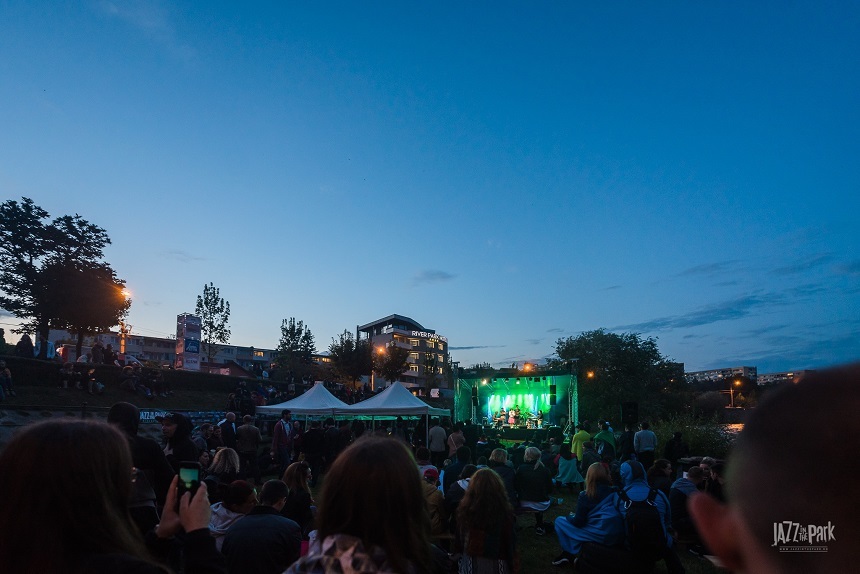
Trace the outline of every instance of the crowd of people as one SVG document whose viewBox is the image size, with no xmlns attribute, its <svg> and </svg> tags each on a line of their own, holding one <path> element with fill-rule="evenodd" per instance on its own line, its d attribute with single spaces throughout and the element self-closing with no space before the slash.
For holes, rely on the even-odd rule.
<svg viewBox="0 0 860 574">
<path fill-rule="evenodd" d="M 393 426 L 367 429 L 352 421 L 315 421 L 305 431 L 285 410 L 266 441 L 251 417 L 228 416 L 196 431 L 187 416 L 173 412 L 161 416 L 162 444 L 139 435 L 139 409 L 130 403 L 115 403 L 106 423 L 72 419 L 44 421 L 20 429 L 0 455 L 0 566 L 8 572 L 116 572 L 212 574 L 235 573 L 516 573 L 520 567 L 519 529 L 533 516 L 536 535 L 556 533 L 561 549 L 555 565 L 575 565 L 582 572 L 645 572 L 662 559 L 671 573 L 684 570 L 673 548 L 675 541 L 693 540 L 733 570 L 763 572 L 847 572 L 854 563 L 853 537 L 858 529 L 842 475 L 796 464 L 796 454 L 816 447 L 835 459 L 858 454 L 853 443 L 835 440 L 854 432 L 853 415 L 860 406 L 859 367 L 816 374 L 813 379 L 769 394 L 751 415 L 725 467 L 710 458 L 677 477 L 675 454 L 685 452 L 681 435 L 661 450 L 644 422 L 637 434 L 617 437 L 606 420 L 592 434 L 586 423 L 565 440 L 503 448 L 465 422 L 445 430 L 444 421 L 422 421 L 413 432 L 396 420 Z M 824 552 L 780 552 L 776 525 L 788 520 L 807 526 Z M 577 496 L 575 512 L 548 522 L 542 517 L 558 500 L 558 489 L 571 489 Z M 267 481 L 254 474 L 252 453 L 261 451 L 271 464 L 260 473 L 276 475 Z M 441 466 L 432 462 L 443 433 L 446 448 Z M 200 471 L 190 483 L 183 473 L 190 466 Z M 808 432 L 809 425 L 822 430 L 824 441 Z M 322 486 L 315 498 L 311 485 L 322 476 Z M 767 481 L 774 472 L 785 479 Z"/>
</svg>

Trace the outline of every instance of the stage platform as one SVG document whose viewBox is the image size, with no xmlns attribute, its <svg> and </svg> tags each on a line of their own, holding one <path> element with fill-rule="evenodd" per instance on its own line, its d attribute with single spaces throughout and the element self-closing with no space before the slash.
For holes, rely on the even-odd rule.
<svg viewBox="0 0 860 574">
<path fill-rule="evenodd" d="M 531 429 L 524 426 L 520 427 L 511 427 L 506 425 L 500 428 L 489 426 L 482 427 L 483 434 L 490 436 L 496 436 L 500 439 L 513 442 L 522 442 L 527 440 L 533 442 L 543 442 L 549 440 L 549 438 L 560 438 L 563 433 L 563 429 L 557 426 L 553 426 L 536 429 Z"/>
</svg>

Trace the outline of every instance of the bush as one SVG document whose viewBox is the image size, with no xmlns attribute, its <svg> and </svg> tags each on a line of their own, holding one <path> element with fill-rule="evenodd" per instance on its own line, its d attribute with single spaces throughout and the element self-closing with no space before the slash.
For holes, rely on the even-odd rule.
<svg viewBox="0 0 860 574">
<path fill-rule="evenodd" d="M 661 452 L 675 431 L 682 432 L 682 439 L 689 447 L 690 456 L 709 456 L 720 459 L 725 458 L 733 441 L 733 437 L 719 421 L 718 416 L 700 417 L 688 414 L 671 416 L 654 424 L 652 429 L 657 436 Z"/>
</svg>

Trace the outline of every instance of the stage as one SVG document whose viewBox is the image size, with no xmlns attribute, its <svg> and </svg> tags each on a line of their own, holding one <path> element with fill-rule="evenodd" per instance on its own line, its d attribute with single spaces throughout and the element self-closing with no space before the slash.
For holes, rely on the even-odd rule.
<svg viewBox="0 0 860 574">
<path fill-rule="evenodd" d="M 571 375 L 557 372 L 531 373 L 498 375 L 493 377 L 458 378 L 455 393 L 455 408 L 454 419 L 459 421 L 468 420 L 480 425 L 492 426 L 503 409 L 505 413 L 505 423 L 510 422 L 509 415 L 511 410 L 518 411 L 520 416 L 514 420 L 515 424 L 504 427 L 513 429 L 515 435 L 520 435 L 519 431 L 534 432 L 534 429 L 523 429 L 527 422 L 535 423 L 538 418 L 542 419 L 543 426 L 557 426 L 564 427 L 568 421 L 570 394 L 572 379 Z"/>
</svg>

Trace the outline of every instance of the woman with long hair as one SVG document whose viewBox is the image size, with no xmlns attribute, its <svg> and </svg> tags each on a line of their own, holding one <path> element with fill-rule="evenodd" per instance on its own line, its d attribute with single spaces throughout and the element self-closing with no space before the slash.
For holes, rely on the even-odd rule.
<svg viewBox="0 0 860 574">
<path fill-rule="evenodd" d="M 574 516 L 560 516 L 556 518 L 554 525 L 563 552 L 552 561 L 555 566 L 573 562 L 585 542 L 593 542 L 607 546 L 613 546 L 622 542 L 624 534 L 621 516 L 613 504 L 613 492 L 609 470 L 601 463 L 593 463 L 587 470 L 584 490 L 579 495 Z"/>
<path fill-rule="evenodd" d="M 302 533 L 306 537 L 313 525 L 315 507 L 308 484 L 311 477 L 311 470 L 309 464 L 304 461 L 291 463 L 282 475 L 282 481 L 289 487 L 289 494 L 281 511 L 281 515 L 294 521 L 302 528 Z"/>
<path fill-rule="evenodd" d="M 458 506 L 456 518 L 457 522 L 456 549 L 461 552 L 459 570 L 460 574 L 513 574 L 519 571 L 519 562 L 515 546 L 515 519 L 505 486 L 500 476 L 490 468 L 476 471 L 472 476 L 464 497 Z"/>
<path fill-rule="evenodd" d="M 21 429 L 10 441 L 0 457 L 0 545 L 0 568 L 5 572 L 44 574 L 65 573 L 92 573 L 132 571 L 138 574 L 164 574 L 170 571 L 155 561 L 147 551 L 142 538 L 131 519 L 128 508 L 135 473 L 127 438 L 114 426 L 100 422 L 73 420 L 49 420 Z M 170 487 L 162 520 L 155 532 L 156 537 L 169 537 L 178 532 L 180 524 L 186 531 L 186 572 L 219 572 L 217 552 L 207 529 L 209 508 L 204 485 L 193 499 L 185 495 L 177 502 L 177 482 L 175 478 Z M 208 563 L 212 568 L 201 567 L 201 560 Z M 50 472 L 50 468 L 62 469 L 60 473 Z"/>
<path fill-rule="evenodd" d="M 666 459 L 657 459 L 647 471 L 647 481 L 650 487 L 660 490 L 669 497 L 672 481 L 671 477 L 672 471 L 672 463 Z"/>
<path fill-rule="evenodd" d="M 209 477 L 213 476 L 217 478 L 218 482 L 222 484 L 228 484 L 238 479 L 240 465 L 240 460 L 237 452 L 231 448 L 226 447 L 218 450 L 212 460 L 212 462 L 207 471 Z"/>
<path fill-rule="evenodd" d="M 415 469 L 416 463 L 411 453 L 402 442 L 390 438 L 363 437 L 341 452 L 326 474 L 317 515 L 317 537 L 310 547 L 309 554 L 292 565 L 287 573 L 342 572 L 340 560 L 347 560 L 356 572 L 396 572 L 402 574 L 429 574 L 431 570 L 430 522 L 422 493 L 421 480 Z"/>
<path fill-rule="evenodd" d="M 543 519 L 543 512 L 547 510 L 553 502 L 561 503 L 563 499 L 549 498 L 553 487 L 552 479 L 548 470 L 541 461 L 541 451 L 535 447 L 528 447 L 524 453 L 524 463 L 518 467 L 515 476 L 515 485 L 520 508 L 526 511 L 535 512 L 535 530 L 538 535 L 544 535 L 546 530 Z"/>
</svg>

